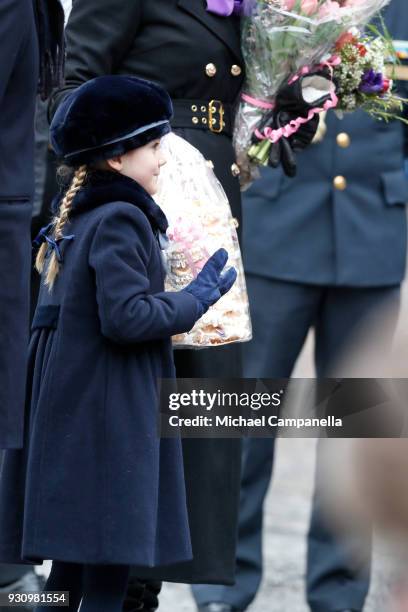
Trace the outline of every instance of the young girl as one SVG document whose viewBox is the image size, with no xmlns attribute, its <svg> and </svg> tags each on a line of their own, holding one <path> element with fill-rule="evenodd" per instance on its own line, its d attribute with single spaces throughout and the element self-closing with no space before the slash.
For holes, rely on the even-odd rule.
<svg viewBox="0 0 408 612">
<path fill-rule="evenodd" d="M 82 598 L 81 612 L 121 612 L 130 565 L 152 567 L 190 560 L 192 555 L 179 439 L 160 439 L 157 435 L 158 379 L 174 376 L 171 335 L 189 330 L 200 316 L 231 287 L 237 274 L 233 268 L 222 274 L 228 256 L 222 248 L 211 257 L 197 278 L 184 290 L 174 293 L 164 292 L 164 272 L 159 244 L 165 244 L 166 217 L 153 200 L 161 165 L 160 138 L 170 130 L 171 100 L 162 88 L 134 77 L 114 76 L 97 78 L 81 86 L 62 103 L 51 125 L 51 140 L 56 153 L 74 168 L 73 179 L 61 199 L 53 222 L 40 233 L 37 266 L 43 275 L 30 346 L 24 450 L 6 452 L 0 483 L 0 561 L 38 563 L 48 558 L 54 560 L 45 591 L 70 590 L 70 611 L 76 611 Z M 37 612 L 55 609 L 40 604 Z"/>
</svg>

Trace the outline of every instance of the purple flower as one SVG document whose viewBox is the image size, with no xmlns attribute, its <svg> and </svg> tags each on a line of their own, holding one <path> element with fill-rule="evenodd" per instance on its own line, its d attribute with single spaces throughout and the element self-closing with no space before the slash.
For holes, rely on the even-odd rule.
<svg viewBox="0 0 408 612">
<path fill-rule="evenodd" d="M 384 83 L 384 78 L 382 72 L 376 72 L 371 68 L 365 72 L 360 83 L 359 87 L 359 91 L 365 94 L 371 94 L 380 93 L 383 91 Z"/>
</svg>

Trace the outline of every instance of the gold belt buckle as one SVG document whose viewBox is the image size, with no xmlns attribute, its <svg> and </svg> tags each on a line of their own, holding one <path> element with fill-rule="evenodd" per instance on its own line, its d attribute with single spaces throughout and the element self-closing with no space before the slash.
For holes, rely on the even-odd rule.
<svg viewBox="0 0 408 612">
<path fill-rule="evenodd" d="M 208 126 L 210 131 L 214 133 L 221 133 L 225 127 L 224 118 L 224 113 L 225 113 L 222 101 L 212 99 L 208 105 Z M 219 112 L 219 127 L 215 128 L 214 126 L 216 122 L 216 118 L 214 115 Z M 220 106 L 217 108 L 216 103 Z"/>
</svg>

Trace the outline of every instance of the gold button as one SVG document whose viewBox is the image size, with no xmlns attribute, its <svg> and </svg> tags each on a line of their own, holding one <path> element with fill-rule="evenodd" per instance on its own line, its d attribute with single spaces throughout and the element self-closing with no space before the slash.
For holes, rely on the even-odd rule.
<svg viewBox="0 0 408 612">
<path fill-rule="evenodd" d="M 207 118 L 203 117 L 205 118 L 202 118 L 201 120 L 203 124 L 207 124 Z"/>
<path fill-rule="evenodd" d="M 206 164 L 209 168 L 214 169 L 214 162 L 213 164 L 212 160 L 206 160 Z"/>
<path fill-rule="evenodd" d="M 233 176 L 235 177 L 239 176 L 241 171 L 240 170 L 239 166 L 235 163 L 233 163 L 231 167 L 231 171 Z"/>
<path fill-rule="evenodd" d="M 346 189 L 347 185 L 347 182 L 344 176 L 339 175 L 334 178 L 333 183 L 335 189 L 342 191 Z"/>
<path fill-rule="evenodd" d="M 198 124 L 199 120 L 197 117 L 193 117 L 192 120 L 193 124 Z"/>
<path fill-rule="evenodd" d="M 206 65 L 205 70 L 207 76 L 210 77 L 214 77 L 217 71 L 215 64 L 211 63 L 210 63 Z"/>
<path fill-rule="evenodd" d="M 197 111 L 197 107 L 196 105 L 192 105 L 191 108 L 192 111 L 195 112 Z"/>
<path fill-rule="evenodd" d="M 206 112 L 207 110 L 206 106 L 202 105 L 201 108 L 201 112 Z"/>
<path fill-rule="evenodd" d="M 350 136 L 346 133 L 343 132 L 338 134 L 336 139 L 337 141 L 338 146 L 342 148 L 348 148 L 350 145 L 351 141 Z"/>
<path fill-rule="evenodd" d="M 231 68 L 231 74 L 234 76 L 240 76 L 242 72 L 242 68 L 238 65 L 233 64 Z"/>
<path fill-rule="evenodd" d="M 233 226 L 237 229 L 239 226 L 239 222 L 237 218 L 233 217 L 232 220 Z"/>
</svg>

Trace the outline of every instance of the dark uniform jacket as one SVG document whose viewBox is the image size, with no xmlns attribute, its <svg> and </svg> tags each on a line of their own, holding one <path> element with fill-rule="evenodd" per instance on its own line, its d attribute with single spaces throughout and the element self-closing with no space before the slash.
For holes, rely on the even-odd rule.
<svg viewBox="0 0 408 612">
<path fill-rule="evenodd" d="M 31 254 L 30 229 L 34 180 L 33 173 L 34 138 L 34 115 L 38 76 L 38 46 L 32 0 L 1 0 L 0 5 L 0 224 L 0 443 L 0 448 L 18 448 L 22 442 L 22 418 L 24 403 L 24 388 L 26 376 L 26 359 L 29 325 L 29 287 Z"/>
<path fill-rule="evenodd" d="M 374 120 L 361 110 L 338 119 L 332 111 L 327 114 L 327 133 L 322 142 L 311 146 L 298 156 L 298 176 L 294 179 L 286 178 L 280 169 L 275 171 L 265 170 L 261 180 L 255 182 L 245 197 L 245 238 L 246 272 L 265 277 L 310 284 L 361 287 L 391 286 L 400 283 L 404 276 L 406 256 L 406 205 L 408 201 L 408 179 L 404 171 L 404 140 L 408 143 L 408 127 L 398 120 L 387 123 Z M 408 41 L 408 25 L 405 0 L 394 0 L 383 12 L 388 28 L 394 39 Z M 400 80 L 397 84 L 401 95 L 408 99 L 408 82 Z"/>
<path fill-rule="evenodd" d="M 155 81 L 167 89 L 175 102 L 188 99 L 185 127 L 174 130 L 214 163 L 214 169 L 228 196 L 233 214 L 239 220 L 241 216 L 239 181 L 235 171 L 235 157 L 230 136 L 223 133 L 215 134 L 208 130 L 208 109 L 203 111 L 197 101 L 208 102 L 213 99 L 229 104 L 236 104 L 244 75 L 240 43 L 240 22 L 235 16 L 226 18 L 206 12 L 206 0 L 75 0 L 67 27 L 66 87 L 55 94 L 50 109 L 51 115 L 66 92 L 92 78 L 104 74 L 131 74 Z M 234 580 L 236 535 L 240 479 L 240 440 L 191 440 L 185 439 L 183 446 L 189 515 L 194 561 L 158 572 L 155 577 L 179 582 L 230 583 Z M 241 377 L 239 345 L 194 351 L 179 350 L 175 352 L 177 375 L 187 377 Z"/>
<path fill-rule="evenodd" d="M 154 567 L 192 558 L 180 439 L 161 439 L 157 436 L 158 379 L 174 376 L 171 335 L 191 329 L 197 319 L 198 305 L 196 298 L 186 292 L 164 293 L 164 268 L 158 242 L 154 233 L 166 230 L 167 220 L 161 210 L 137 183 L 126 177 L 103 173 L 94 177 L 75 197 L 70 223 L 64 229 L 65 239 L 59 243 L 65 260 L 52 292 L 42 284 L 34 320 L 29 359 L 29 384 L 26 414 L 26 438 L 24 450 L 6 450 L 0 488 L 0 560 L 11 562 L 51 559 L 71 562 L 137 564 Z"/>
</svg>

